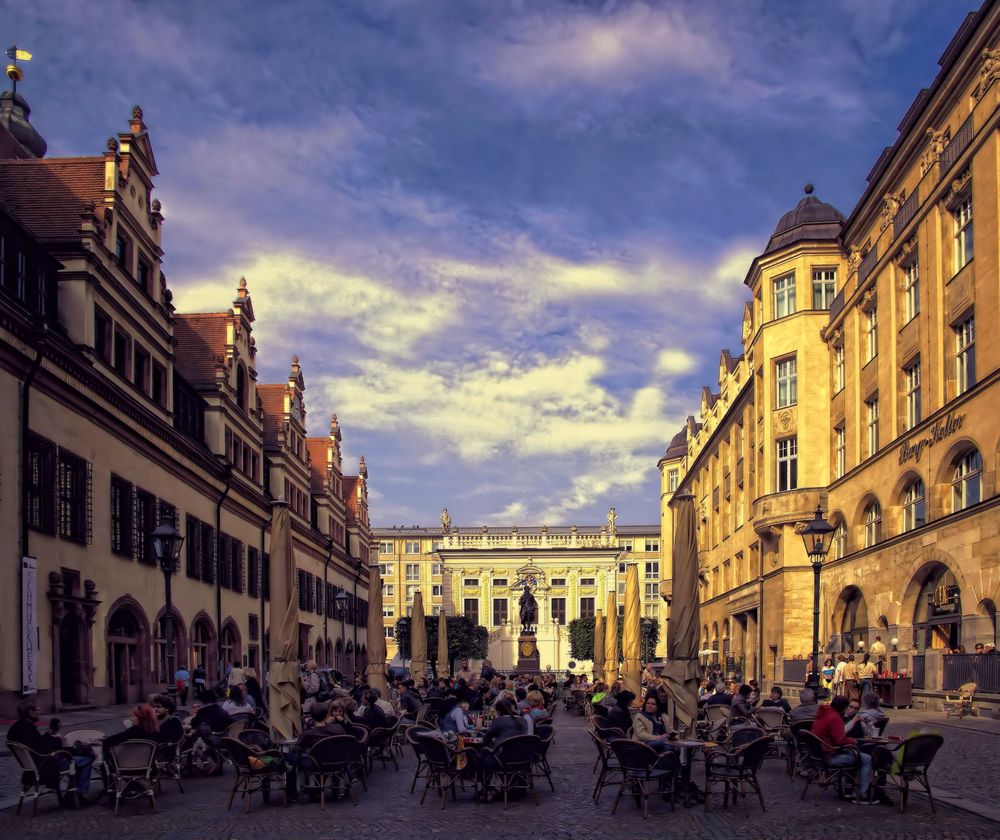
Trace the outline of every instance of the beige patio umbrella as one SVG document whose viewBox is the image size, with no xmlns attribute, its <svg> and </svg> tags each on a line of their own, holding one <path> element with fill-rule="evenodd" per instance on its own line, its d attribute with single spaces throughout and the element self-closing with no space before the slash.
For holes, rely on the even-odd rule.
<svg viewBox="0 0 1000 840">
<path fill-rule="evenodd" d="M 618 679 L 618 640 L 617 636 L 618 630 L 617 595 L 616 591 L 609 591 L 607 597 L 605 621 L 604 664 L 605 681 L 609 686 Z"/>
<path fill-rule="evenodd" d="M 662 673 L 668 693 L 673 701 L 674 727 L 689 734 L 693 733 L 698 708 L 697 697 L 701 674 L 701 665 L 698 657 L 699 645 L 699 573 L 696 538 L 694 496 L 689 494 L 675 494 L 670 504 L 674 511 L 672 602 L 667 641 L 667 663 Z"/>
<path fill-rule="evenodd" d="M 641 698 L 640 631 L 641 614 L 637 563 L 628 563 L 626 570 L 626 579 L 622 652 L 622 674 L 623 688 L 633 692 L 637 698 Z"/>
<path fill-rule="evenodd" d="M 427 636 L 421 590 L 415 593 L 411 621 L 411 654 L 410 675 L 413 680 L 418 681 L 427 675 Z"/>
<path fill-rule="evenodd" d="M 598 609 L 595 614 L 594 637 L 594 661 L 593 668 L 595 681 L 599 679 L 604 681 L 604 668 L 605 664 L 604 643 L 605 624 L 602 610 Z"/>
<path fill-rule="evenodd" d="M 443 607 L 438 617 L 437 653 L 436 664 L 436 677 L 448 676 L 450 673 L 450 662 L 448 650 L 448 643 L 446 615 Z"/>
<path fill-rule="evenodd" d="M 288 501 L 280 500 L 272 503 L 271 542 L 270 546 L 271 582 L 271 615 L 269 628 L 271 657 L 268 672 L 269 726 L 284 739 L 296 738 L 302 729 L 298 651 L 299 623 L 296 584 L 296 571 Z"/>
<path fill-rule="evenodd" d="M 372 563 L 369 567 L 369 614 L 366 637 L 368 661 L 366 669 L 367 682 L 369 686 L 378 690 L 383 699 L 387 699 L 388 691 L 385 671 L 386 657 L 385 634 L 382 619 L 382 584 L 378 563 Z"/>
</svg>

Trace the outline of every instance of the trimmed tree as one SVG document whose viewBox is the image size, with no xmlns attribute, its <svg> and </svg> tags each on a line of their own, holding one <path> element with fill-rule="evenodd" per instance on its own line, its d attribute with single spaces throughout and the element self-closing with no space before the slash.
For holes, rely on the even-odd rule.
<svg viewBox="0 0 1000 840">
<path fill-rule="evenodd" d="M 446 616 L 449 660 L 447 664 L 447 674 L 454 673 L 454 664 L 457 659 L 484 659 L 488 653 L 488 631 L 484 626 L 478 625 L 465 616 Z M 411 658 L 411 617 L 399 618 L 396 624 L 395 638 L 400 655 L 404 659 Z M 427 637 L 428 659 L 437 675 L 446 675 L 438 668 L 436 660 L 438 620 L 437 616 L 425 616 L 425 625 Z"/>
<path fill-rule="evenodd" d="M 569 623 L 570 652 L 572 657 L 576 659 L 593 660 L 594 654 L 594 640 L 595 616 L 575 619 Z M 641 624 L 640 651 L 645 651 L 652 655 L 655 650 L 659 640 L 660 624 L 659 620 L 651 620 L 649 625 Z M 622 623 L 619 619 L 618 632 L 618 644 L 619 662 L 621 657 L 623 630 Z"/>
</svg>

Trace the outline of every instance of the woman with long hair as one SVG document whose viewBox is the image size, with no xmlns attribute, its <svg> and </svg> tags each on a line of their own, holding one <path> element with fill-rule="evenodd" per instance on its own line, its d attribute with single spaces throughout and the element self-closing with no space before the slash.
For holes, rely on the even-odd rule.
<svg viewBox="0 0 1000 840">
<path fill-rule="evenodd" d="M 132 740 L 160 741 L 158 721 L 155 710 L 150 704 L 141 704 L 134 707 L 131 712 L 130 719 L 131 725 L 121 732 L 106 737 L 102 744 L 102 750 L 107 754 L 113 746 Z"/>
</svg>

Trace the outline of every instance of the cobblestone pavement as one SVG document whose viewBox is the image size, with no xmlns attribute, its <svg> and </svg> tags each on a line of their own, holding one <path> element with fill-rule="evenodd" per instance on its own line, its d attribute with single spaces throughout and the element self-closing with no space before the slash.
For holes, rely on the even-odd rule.
<svg viewBox="0 0 1000 840">
<path fill-rule="evenodd" d="M 232 781 L 231 767 L 224 778 L 186 780 L 184 795 L 167 783 L 153 814 L 145 802 L 128 802 L 117 819 L 102 805 L 76 811 L 58 809 L 50 797 L 43 801 L 38 817 L 16 816 L 11 808 L 0 812 L 0 837 L 99 838 L 103 836 L 155 838 L 248 838 L 280 836 L 284 840 L 328 838 L 421 838 L 459 834 L 464 840 L 522 838 L 537 840 L 608 837 L 610 827 L 619 835 L 650 833 L 680 837 L 747 838 L 748 832 L 773 840 L 803 838 L 856 840 L 861 837 L 915 840 L 922 838 L 995 838 L 1000 836 L 1000 824 L 941 802 L 933 816 L 924 797 L 912 797 L 906 814 L 887 807 L 861 807 L 841 802 L 826 793 L 818 806 L 800 800 L 801 780 L 790 782 L 779 763 L 767 763 L 761 774 L 768 812 L 753 804 L 749 820 L 737 808 L 722 809 L 716 798 L 707 814 L 701 806 L 671 812 L 668 803 L 654 798 L 646 823 L 633 802 L 623 800 L 615 818 L 610 815 L 613 790 L 606 791 L 598 808 L 591 802 L 593 751 L 581 719 L 557 716 L 557 740 L 550 753 L 557 793 L 552 793 L 542 780 L 537 807 L 529 798 L 512 801 L 506 813 L 501 803 L 475 804 L 468 790 L 443 810 L 430 799 L 421 807 L 418 794 L 408 794 L 414 763 L 409 752 L 400 763 L 400 772 L 376 768 L 367 794 L 359 790 L 359 807 L 344 801 L 328 803 L 325 813 L 317 804 L 281 805 L 280 794 L 267 806 L 256 796 L 250 816 L 237 804 L 225 810 Z M 977 721 L 936 726 L 948 739 L 937 776 L 942 789 L 971 781 L 973 792 L 994 790 L 996 732 L 977 730 Z M 919 726 L 942 724 L 936 713 L 898 713 L 901 735 Z M 99 728 L 114 730 L 117 718 L 112 714 L 105 723 L 90 721 Z M 5 776 L 10 777 L 12 758 L 2 759 Z M 970 767 L 965 777 L 959 768 Z"/>
</svg>

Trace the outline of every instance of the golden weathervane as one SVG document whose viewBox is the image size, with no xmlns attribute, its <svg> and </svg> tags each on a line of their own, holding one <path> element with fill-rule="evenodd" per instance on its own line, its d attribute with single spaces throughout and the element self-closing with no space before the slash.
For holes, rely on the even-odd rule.
<svg viewBox="0 0 1000 840">
<path fill-rule="evenodd" d="M 6 55 L 11 62 L 6 68 L 6 75 L 11 79 L 14 93 L 16 90 L 16 86 L 18 81 L 22 80 L 24 75 L 22 68 L 18 66 L 18 61 L 31 61 L 32 54 L 22 49 L 18 49 L 16 43 L 6 50 Z"/>
</svg>

